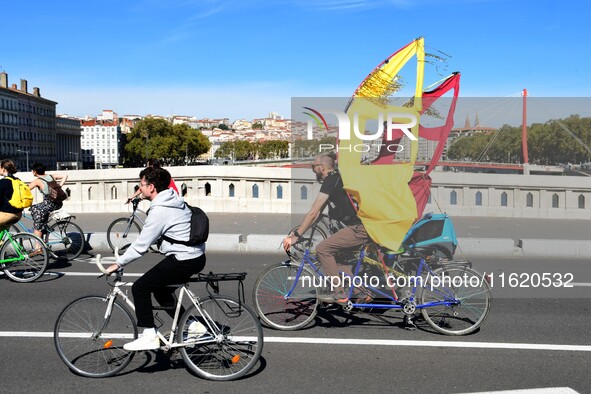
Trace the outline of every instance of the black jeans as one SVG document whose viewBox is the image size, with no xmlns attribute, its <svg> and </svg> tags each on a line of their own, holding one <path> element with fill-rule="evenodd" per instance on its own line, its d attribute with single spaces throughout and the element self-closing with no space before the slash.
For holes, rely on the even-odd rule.
<svg viewBox="0 0 591 394">
<path fill-rule="evenodd" d="M 135 282 L 132 287 L 132 292 L 135 304 L 138 327 L 151 328 L 155 328 L 152 306 L 151 294 L 153 293 L 155 298 L 161 306 L 172 307 L 176 306 L 176 298 L 174 294 L 175 288 L 170 288 L 165 286 L 186 283 L 191 276 L 202 271 L 205 266 L 206 260 L 205 254 L 197 258 L 188 260 L 178 260 L 173 256 L 168 256 L 148 271 Z"/>
</svg>

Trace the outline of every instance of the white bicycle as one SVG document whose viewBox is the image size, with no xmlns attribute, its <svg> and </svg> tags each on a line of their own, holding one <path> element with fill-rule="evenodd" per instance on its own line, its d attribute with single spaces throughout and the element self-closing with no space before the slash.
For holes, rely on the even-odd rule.
<svg viewBox="0 0 591 394">
<path fill-rule="evenodd" d="M 244 302 L 242 282 L 247 273 L 211 274 L 191 278 L 190 282 L 207 282 L 207 288 L 219 289 L 219 281 L 238 281 L 239 299 L 211 294 L 202 300 L 192 292 L 187 284 L 177 286 L 180 290 L 170 331 L 164 334 L 157 332 L 163 352 L 178 348 L 186 365 L 197 375 L 206 379 L 222 381 L 240 378 L 250 371 L 259 359 L 263 346 L 263 333 L 261 325 L 255 314 Z M 112 290 L 105 296 L 84 296 L 69 303 L 59 315 L 54 328 L 54 342 L 60 358 L 74 373 L 88 377 L 105 377 L 112 376 L 123 370 L 132 360 L 134 353 L 123 349 L 124 343 L 137 338 L 138 330 L 135 320 L 128 308 L 135 310 L 134 304 L 121 288 L 133 285 L 122 281 L 123 270 L 119 270 L 114 275 L 114 280 L 106 279 Z M 190 333 L 189 326 L 193 322 L 200 322 L 206 329 L 205 333 L 195 335 Z M 186 296 L 191 304 L 180 317 L 182 302 Z M 98 254 L 95 263 L 104 276 L 106 272 L 101 262 L 101 258 Z M 153 309 L 166 309 L 161 306 Z"/>
</svg>

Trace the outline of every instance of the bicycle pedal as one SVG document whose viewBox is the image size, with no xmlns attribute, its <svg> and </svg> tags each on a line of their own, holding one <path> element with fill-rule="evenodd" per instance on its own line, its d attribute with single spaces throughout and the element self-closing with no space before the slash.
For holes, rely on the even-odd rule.
<svg viewBox="0 0 591 394">
<path fill-rule="evenodd" d="M 404 328 L 404 329 L 409 331 L 413 331 L 417 329 L 417 327 L 414 323 L 410 317 L 411 316 L 406 315 L 403 320 Z"/>
</svg>

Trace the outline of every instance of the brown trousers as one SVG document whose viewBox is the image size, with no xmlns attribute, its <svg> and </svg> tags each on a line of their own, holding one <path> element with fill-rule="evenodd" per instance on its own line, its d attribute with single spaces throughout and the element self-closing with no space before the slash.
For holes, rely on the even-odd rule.
<svg viewBox="0 0 591 394">
<path fill-rule="evenodd" d="M 1 212 L 0 210 L 0 231 L 7 229 L 9 229 L 11 225 L 17 223 L 20 219 L 22 215 L 22 213 L 14 214 L 16 213 Z"/>
<path fill-rule="evenodd" d="M 335 255 L 347 249 L 358 247 L 370 241 L 370 239 L 363 225 L 359 224 L 343 228 L 333 235 L 318 244 L 316 251 L 317 257 L 321 265 L 326 276 L 338 276 L 340 271 L 352 276 L 353 274 L 349 266 L 338 266 L 336 260 Z"/>
</svg>

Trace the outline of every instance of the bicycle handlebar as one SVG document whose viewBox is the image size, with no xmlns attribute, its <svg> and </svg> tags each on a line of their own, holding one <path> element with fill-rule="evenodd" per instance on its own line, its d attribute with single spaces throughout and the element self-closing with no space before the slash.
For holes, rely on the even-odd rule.
<svg viewBox="0 0 591 394">
<path fill-rule="evenodd" d="M 96 256 L 95 263 L 97 266 L 100 272 L 102 272 L 103 275 L 107 275 L 107 271 L 106 270 L 102 264 L 101 260 L 102 260 L 101 254 L 97 254 Z"/>
<path fill-rule="evenodd" d="M 102 264 L 102 258 L 101 254 L 97 254 L 95 259 L 95 263 L 102 274 L 98 277 L 107 276 L 111 275 L 107 272 L 107 271 Z M 118 248 L 115 248 L 114 253 L 117 259 L 120 257 Z M 122 272 L 122 268 L 118 268 L 120 269 L 116 271 Z"/>
</svg>

